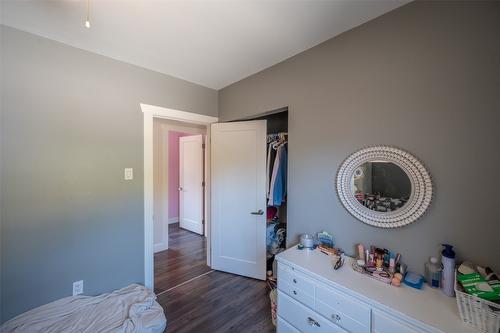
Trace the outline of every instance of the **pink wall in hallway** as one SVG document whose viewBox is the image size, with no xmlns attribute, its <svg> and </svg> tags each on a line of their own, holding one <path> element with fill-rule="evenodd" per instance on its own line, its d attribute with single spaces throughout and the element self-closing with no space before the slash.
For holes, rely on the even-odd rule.
<svg viewBox="0 0 500 333">
<path fill-rule="evenodd" d="M 168 205 L 168 218 L 179 218 L 179 194 L 178 190 L 179 184 L 179 137 L 194 135 L 192 134 L 174 131 L 169 131 L 168 134 L 168 196 L 169 200 Z"/>
</svg>

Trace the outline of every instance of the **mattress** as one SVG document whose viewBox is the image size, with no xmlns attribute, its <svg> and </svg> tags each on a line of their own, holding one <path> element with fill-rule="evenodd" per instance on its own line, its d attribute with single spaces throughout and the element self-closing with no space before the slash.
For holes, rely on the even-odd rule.
<svg viewBox="0 0 500 333">
<path fill-rule="evenodd" d="M 5 333 L 14 332 L 18 333 L 37 332 L 51 333 L 68 332 L 91 332 L 95 333 L 100 332 L 127 333 L 135 332 L 146 333 L 162 333 L 166 326 L 166 318 L 162 307 L 157 303 L 155 294 L 147 288 L 136 284 L 132 284 L 122 289 L 97 296 L 76 296 L 66 297 L 26 312 L 4 323 L 0 328 L 0 332 Z"/>
</svg>

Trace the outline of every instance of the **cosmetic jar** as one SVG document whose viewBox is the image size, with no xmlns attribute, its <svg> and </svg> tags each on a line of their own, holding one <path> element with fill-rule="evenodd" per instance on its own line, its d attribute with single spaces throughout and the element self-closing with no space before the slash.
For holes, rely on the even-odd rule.
<svg viewBox="0 0 500 333">
<path fill-rule="evenodd" d="M 312 235 L 308 234 L 302 234 L 300 237 L 300 243 L 306 248 L 313 248 L 314 246 L 314 239 Z"/>
</svg>

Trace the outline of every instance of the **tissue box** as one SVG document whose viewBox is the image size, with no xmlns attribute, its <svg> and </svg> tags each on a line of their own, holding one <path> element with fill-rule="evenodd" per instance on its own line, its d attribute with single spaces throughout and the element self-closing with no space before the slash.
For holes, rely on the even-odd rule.
<svg viewBox="0 0 500 333">
<path fill-rule="evenodd" d="M 475 272 L 470 274 L 461 274 L 457 275 L 457 279 L 462 285 L 467 293 L 487 300 L 496 300 L 500 299 L 500 295 L 496 293 L 493 289 L 479 273 Z"/>
</svg>

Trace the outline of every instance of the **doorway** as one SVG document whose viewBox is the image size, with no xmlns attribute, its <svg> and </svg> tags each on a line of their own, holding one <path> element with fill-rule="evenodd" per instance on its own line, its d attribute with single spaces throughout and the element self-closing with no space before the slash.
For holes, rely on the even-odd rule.
<svg viewBox="0 0 500 333">
<path fill-rule="evenodd" d="M 178 173 L 172 176 L 178 179 L 177 197 L 175 202 L 170 202 L 173 208 L 177 204 L 178 212 L 179 227 L 183 229 L 200 235 L 204 235 L 204 199 L 205 195 L 204 191 L 205 177 L 205 135 L 201 134 L 195 135 L 184 135 L 180 137 L 177 146 L 179 153 L 179 158 L 177 159 Z M 171 201 L 174 197 L 173 195 L 168 197 Z"/>
<path fill-rule="evenodd" d="M 168 122 L 172 130 L 178 129 L 182 132 L 188 127 L 188 133 L 195 134 L 205 134 L 208 141 L 210 137 L 210 124 L 218 121 L 218 118 L 150 105 L 140 104 L 144 117 L 144 220 L 144 258 L 145 286 L 154 290 L 158 290 L 155 286 L 155 264 L 154 252 L 171 249 L 168 239 L 170 234 L 175 235 L 175 224 L 169 225 L 168 202 L 168 176 L 161 177 L 161 170 L 167 168 L 168 160 L 165 156 L 159 160 L 154 157 L 165 151 L 164 143 L 168 141 L 168 131 L 156 130 L 158 126 L 162 127 L 161 122 Z M 197 235 L 204 245 L 201 250 L 205 259 L 201 260 L 206 267 L 210 266 L 210 251 L 210 204 L 210 177 L 205 177 L 204 190 L 206 194 L 203 200 L 204 212 L 203 216 L 205 223 L 203 232 L 205 236 Z M 210 174 L 210 145 L 206 146 L 205 153 L 207 157 L 203 173 Z M 178 249 L 171 251 L 172 255 L 186 253 L 193 253 L 192 249 L 184 251 Z M 172 263 L 171 257 L 165 256 L 164 261 Z M 187 239 L 180 233 L 176 233 L 179 238 Z M 160 235 L 161 241 L 157 238 L 155 243 L 155 234 Z M 163 144 L 155 145 L 155 140 Z M 155 186 L 155 178 L 160 185 Z M 159 267 L 158 271 L 167 270 Z M 155 167 L 159 162 L 164 164 Z M 169 234 L 169 229 L 173 229 Z M 190 243 L 186 241 L 184 245 Z M 191 133 L 194 131 L 199 133 Z M 170 286 L 172 282 L 167 284 Z"/>
<path fill-rule="evenodd" d="M 205 210 L 205 148 L 206 126 L 162 119 L 153 119 L 154 203 L 154 277 L 155 293 L 159 294 L 211 270 L 207 263 L 206 239 L 204 230 Z"/>
<path fill-rule="evenodd" d="M 274 262 L 275 255 L 284 250 L 286 245 L 288 145 L 288 109 L 280 109 L 271 113 L 254 118 L 230 122 L 213 124 L 211 129 L 212 163 L 211 167 L 212 185 L 212 269 L 264 280 L 269 276 L 275 275 Z"/>
</svg>

